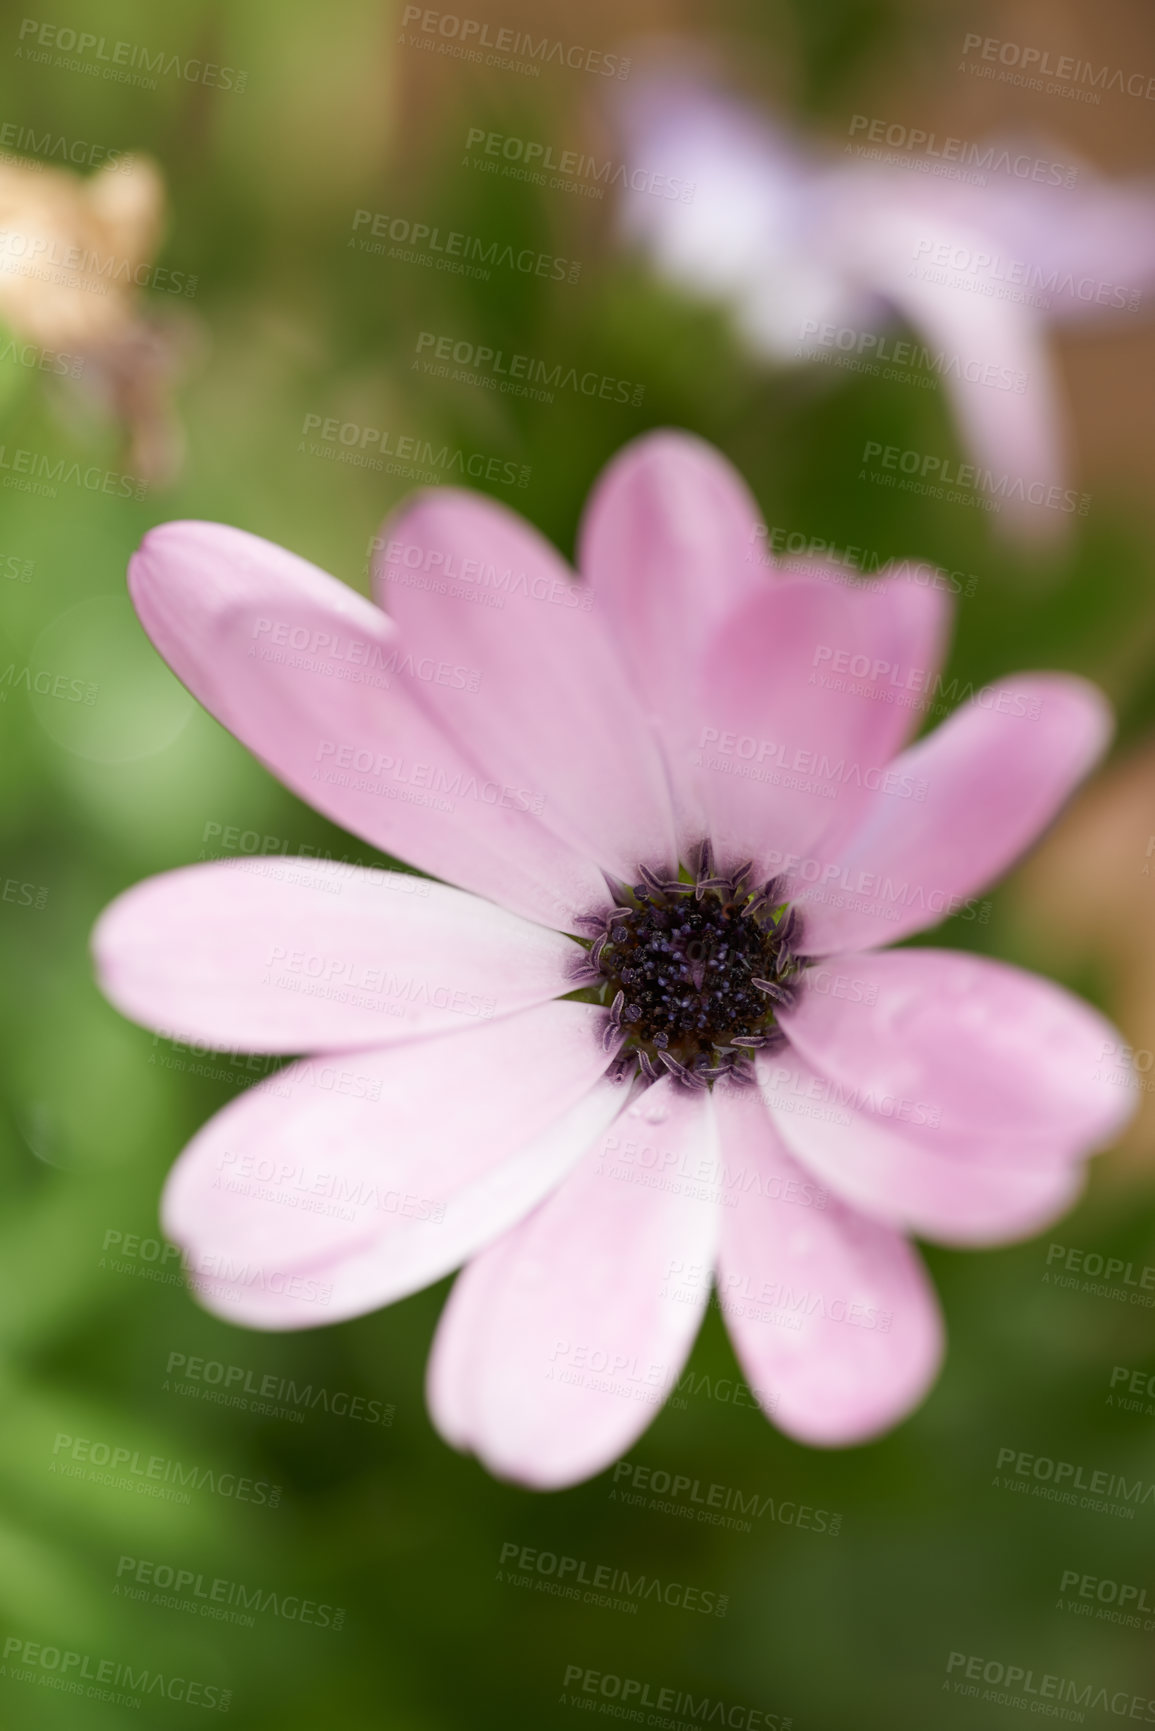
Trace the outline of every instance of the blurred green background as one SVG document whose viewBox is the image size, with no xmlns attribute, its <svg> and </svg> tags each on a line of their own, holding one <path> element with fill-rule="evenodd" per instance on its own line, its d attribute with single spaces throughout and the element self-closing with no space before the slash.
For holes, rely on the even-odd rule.
<svg viewBox="0 0 1155 1731">
<path fill-rule="evenodd" d="M 1045 1282 L 1048 1241 L 1142 1265 L 1155 1262 L 1151 1148 L 1100 1160 L 1085 1202 L 1046 1239 L 991 1253 L 928 1252 L 952 1339 L 945 1372 L 923 1409 L 884 1441 L 839 1453 L 802 1449 L 729 1396 L 735 1365 L 714 1312 L 693 1354 L 694 1385 L 662 1412 L 630 1458 L 655 1469 L 841 1515 L 839 1532 L 804 1531 L 764 1513 L 743 1533 L 620 1503 L 610 1474 L 564 1494 L 534 1495 L 494 1481 L 434 1435 L 423 1407 L 423 1366 L 445 1287 L 344 1326 L 264 1336 L 219 1323 L 193 1304 L 159 1242 L 155 1205 L 166 1171 L 187 1138 L 249 1074 L 225 1057 L 198 1075 L 195 1057 L 121 1021 L 91 984 L 86 937 L 103 904 L 137 879 L 220 850 L 228 828 L 370 862 L 374 854 L 293 799 L 176 687 L 137 628 L 123 595 L 126 560 L 147 527 L 173 517 L 215 518 L 269 536 L 364 589 L 367 544 L 407 483 L 309 454 L 305 417 L 336 417 L 531 466 L 525 488 L 488 483 L 568 552 L 590 482 L 621 443 L 654 425 L 683 425 L 714 441 L 745 473 L 770 524 L 971 574 L 948 673 L 976 682 L 1018 667 L 1071 667 L 1101 682 L 1120 713 L 1119 759 L 1140 765 L 1155 715 L 1155 478 L 1143 432 L 1151 333 L 1091 338 L 1065 361 L 1091 513 L 1062 559 L 1029 562 L 996 540 L 983 514 L 858 483 L 856 457 L 866 437 L 944 453 L 958 449 L 940 392 L 810 370 L 775 377 L 746 358 L 720 316 L 688 304 L 616 250 L 606 206 L 478 174 L 461 165 L 470 126 L 562 141 L 599 137 L 600 79 L 560 69 L 532 79 L 463 67 L 401 41 L 401 9 L 355 1 L 328 13 L 289 0 L 100 4 L 49 21 L 247 72 L 243 91 L 162 75 L 155 91 L 19 56 L 23 12 L 0 20 L 1 118 L 46 134 L 152 155 L 167 181 L 168 223 L 159 265 L 198 278 L 192 296 L 144 288 L 139 305 L 180 351 L 172 397 L 188 445 L 177 477 L 136 500 L 62 483 L 53 500 L 0 485 L 0 674 L 0 857 L 0 1028 L 0 1725 L 75 1728 L 192 1726 L 231 1690 L 230 1714 L 253 1731 L 452 1731 L 580 1723 L 575 1668 L 679 1691 L 817 1731 L 1019 1724 L 1022 1712 L 945 1689 L 951 1652 L 1155 1696 L 1150 1631 L 1064 1611 L 1064 1571 L 1155 1590 L 1155 1498 L 1126 1521 L 1011 1494 L 993 1482 L 1004 1446 L 1155 1482 L 1155 1400 L 1132 1412 L 1109 1403 L 1112 1367 L 1155 1371 L 1155 1314 L 1131 1301 Z M 755 87 L 837 138 L 850 111 L 920 116 L 936 99 L 966 137 L 998 121 L 1041 124 L 1119 171 L 1150 165 L 1151 119 L 975 107 L 993 99 L 954 75 L 959 33 L 987 25 L 960 9 L 839 0 L 694 12 L 674 6 L 501 9 L 474 14 L 618 52 L 641 29 L 686 27 L 743 63 Z M 1134 851 L 1115 861 L 1134 926 L 1110 944 L 1074 940 L 1018 881 L 999 888 L 987 926 L 950 922 L 932 941 L 983 949 L 1050 973 L 1106 1006 L 1140 1044 L 1143 993 L 1123 965 L 1149 945 L 1151 886 L 1141 878 L 1154 784 L 1139 773 Z M 47 371 L 0 358 L 0 466 L 19 449 L 132 474 L 115 419 Z M 505 1543 L 533 1546 L 730 1596 L 724 1619 L 645 1601 L 632 1616 L 518 1589 L 497 1577 Z M 526 353 L 643 386 L 641 402 L 517 400 L 415 368 L 422 331 Z M 474 281 L 351 247 L 358 209 L 446 227 L 582 262 L 577 284 L 501 271 Z M 282 1486 L 277 1508 L 199 1491 L 182 1505 L 67 1477 L 52 1450 L 61 1433 Z M 169 1369 L 175 1354 L 357 1398 L 389 1425 L 304 1405 L 279 1416 L 219 1403 Z M 18 1664 L 27 1641 L 202 1685 L 199 1705 L 147 1693 L 139 1710 L 52 1687 L 53 1670 Z M 126 1594 L 145 1562 L 278 1595 L 247 1623 L 207 1617 Z M 1097 19 L 1102 57 L 1151 50 L 1124 4 Z M 1088 876 L 1071 891 L 1071 929 L 1116 895 L 1116 878 Z M 91 704 L 21 687 L 23 668 L 97 687 Z M 284 1609 L 286 1596 L 333 1609 L 307 1625 Z"/>
</svg>

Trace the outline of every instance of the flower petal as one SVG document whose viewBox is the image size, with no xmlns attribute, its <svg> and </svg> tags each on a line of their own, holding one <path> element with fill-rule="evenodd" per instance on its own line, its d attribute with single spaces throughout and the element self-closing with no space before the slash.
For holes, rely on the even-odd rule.
<svg viewBox="0 0 1155 1731">
<path fill-rule="evenodd" d="M 764 545 L 757 506 L 734 468 L 707 443 L 678 431 L 660 431 L 636 439 L 619 452 L 599 477 L 587 503 L 579 539 L 579 566 L 620 645 L 649 716 L 664 744 L 683 829 L 683 844 L 702 839 L 702 818 L 685 771 L 686 752 L 694 743 L 699 721 L 689 697 L 687 675 L 708 639 L 735 606 L 760 591 L 767 579 L 758 561 Z"/>
<path fill-rule="evenodd" d="M 584 953 L 572 940 L 461 891 L 402 873 L 367 870 L 318 859 L 248 858 L 192 866 L 145 880 L 115 900 L 103 914 L 92 937 L 103 991 L 123 1013 L 172 1037 L 253 1052 L 311 1052 L 382 1046 L 438 1031 L 461 1030 L 572 991 L 572 967 Z"/>
<path fill-rule="evenodd" d="M 314 565 L 283 548 L 246 532 L 211 522 L 186 520 L 167 523 L 147 533 L 129 565 L 127 586 L 148 637 L 177 676 L 225 727 L 232 727 L 227 702 L 232 683 L 216 655 L 218 623 L 227 610 L 246 600 L 258 605 L 326 597 L 336 606 L 346 597 L 351 603 L 362 599 L 345 589 Z"/>
<path fill-rule="evenodd" d="M 169 1177 L 162 1206 L 165 1231 L 187 1251 L 188 1265 L 207 1304 L 222 1313 L 268 1328 L 317 1325 L 368 1309 L 441 1276 L 520 1210 L 499 1169 L 538 1143 L 545 1143 L 546 1188 L 589 1140 L 587 1120 L 576 1149 L 549 1147 L 549 1132 L 596 1087 L 607 1063 L 600 1039 L 605 1013 L 587 1005 L 559 1000 L 458 1034 L 440 1034 L 382 1052 L 356 1052 L 300 1062 L 272 1076 L 216 1114 L 184 1150 Z M 542 1194 L 532 1161 L 514 1173 L 528 1209 Z M 621 1109 L 622 1087 L 605 1085 L 614 1098 L 595 1112 Z M 328 1287 L 324 1304 L 303 1289 L 306 1280 Z M 365 1257 L 374 1259 L 373 1282 L 366 1275 Z"/>
<path fill-rule="evenodd" d="M 955 186 L 964 219 L 983 226 L 987 254 L 995 253 L 988 281 L 995 280 L 998 253 L 1027 263 L 1026 283 L 1046 293 L 1048 320 L 1081 322 L 1117 319 L 1120 312 L 1133 314 L 1155 281 L 1155 189 L 1146 175 L 1115 180 L 1099 174 L 1085 161 L 1079 164 L 1077 185 L 1040 183 L 1005 172 L 992 177 L 986 188 Z"/>
<path fill-rule="evenodd" d="M 1092 685 L 1068 675 L 1018 675 L 1004 685 L 984 688 L 938 728 L 895 760 L 888 781 L 873 796 L 857 827 L 837 845 L 830 846 L 816 887 L 799 886 L 798 905 L 804 909 L 805 949 L 813 955 L 890 943 L 937 923 L 952 910 L 973 918 L 967 900 L 1000 876 L 1040 834 L 1106 746 L 1112 725 L 1106 703 Z"/>
<path fill-rule="evenodd" d="M 333 1271 L 335 1302 L 343 1316 L 360 1315 L 413 1293 L 464 1264 L 520 1222 L 551 1193 L 606 1132 L 623 1109 L 623 1087 L 602 1078 L 540 1134 L 498 1165 L 482 1171 L 453 1193 L 435 1232 L 406 1231 L 393 1233 L 359 1253 L 343 1257 Z"/>
<path fill-rule="evenodd" d="M 649 1089 L 533 1215 L 477 1258 L 458 1279 L 441 1319 L 430 1365 L 428 1392 L 435 1423 L 453 1445 L 474 1451 L 493 1472 L 539 1488 L 560 1488 L 603 1470 L 646 1428 L 690 1350 L 706 1300 L 717 1229 L 717 1208 L 679 1191 L 654 1191 L 637 1183 L 637 1168 L 618 1165 L 614 1138 L 637 1113 L 638 1128 L 661 1140 L 675 1162 L 701 1153 L 712 1159 L 711 1098 L 661 1081 Z M 705 1269 L 706 1277 L 688 1301 L 670 1284 L 677 1268 Z"/>
<path fill-rule="evenodd" d="M 575 913 L 606 905 L 605 884 L 595 868 L 547 828 L 548 788 L 497 784 L 427 709 L 427 682 L 392 623 L 362 596 L 309 564 L 257 537 L 219 525 L 177 522 L 149 532 L 130 565 L 129 586 L 143 625 L 167 662 L 192 692 L 296 793 L 346 828 L 420 868 L 548 925 L 569 925 Z"/>
<path fill-rule="evenodd" d="M 796 359 L 804 321 L 852 322 L 861 293 L 849 280 L 842 234 L 827 221 L 825 171 L 783 130 L 768 124 L 763 111 L 742 104 L 701 76 L 700 59 L 632 77 L 616 102 L 630 158 L 661 163 L 672 184 L 691 189 L 688 200 L 661 198 L 623 186 L 618 214 L 625 237 L 648 251 L 660 273 L 698 297 L 726 302 L 753 348 L 780 362 Z"/>
<path fill-rule="evenodd" d="M 807 1177 L 785 1150 L 756 1091 L 720 1087 L 714 1092 L 725 1159 L 760 1167 L 766 1178 L 760 1193 L 747 1190 L 738 1208 L 723 1210 L 718 1262 L 718 1294 L 735 1349 L 750 1384 L 774 1398 L 773 1422 L 804 1443 L 829 1446 L 861 1442 L 900 1421 L 923 1396 L 937 1372 L 943 1349 L 942 1325 L 935 1294 L 919 1258 L 902 1237 L 833 1200 L 823 1209 L 781 1200 L 784 1195 L 798 1195 Z"/>
<path fill-rule="evenodd" d="M 906 577 L 890 579 L 871 592 L 833 585 L 814 577 L 799 576 L 778 582 L 734 612 L 713 639 L 705 656 L 700 712 L 703 723 L 695 756 L 700 791 L 719 858 L 752 857 L 766 876 L 782 870 L 790 854 L 805 856 L 825 834 L 860 809 L 910 726 L 910 712 L 886 701 L 886 682 L 895 668 L 937 668 L 946 621 L 945 595 Z M 842 665 L 851 671 L 847 678 L 828 670 Z"/>
<path fill-rule="evenodd" d="M 934 1129 L 914 1130 L 890 1117 L 837 1104 L 838 1090 L 789 1048 L 782 1048 L 757 1062 L 760 1091 L 783 1143 L 798 1161 L 850 1207 L 892 1228 L 951 1245 L 993 1245 L 1031 1236 L 1070 1209 L 1084 1184 L 1084 1168 L 1064 1146 L 1028 1151 L 1018 1141 L 960 1141 Z"/>
<path fill-rule="evenodd" d="M 448 489 L 419 495 L 386 523 L 375 574 L 379 596 L 400 625 L 416 660 L 447 669 L 447 677 L 429 688 L 430 707 L 500 783 L 545 790 L 549 822 L 578 852 L 632 883 L 639 863 L 669 868 L 676 862 L 676 850 L 662 761 L 591 589 L 575 579 L 553 547 L 506 507 L 484 497 Z M 486 596 L 447 578 L 470 569 L 504 579 L 500 608 L 479 604 Z M 430 582 L 429 570 L 445 575 Z M 417 554 L 416 570 L 405 562 Z"/>
<path fill-rule="evenodd" d="M 1011 477 L 1003 511 L 993 519 L 996 526 L 1041 542 L 1060 538 L 1074 521 L 1066 511 L 1030 500 L 1043 489 L 1060 490 L 1066 483 L 1062 407 L 1040 313 L 1022 301 L 975 292 L 978 284 L 964 277 L 957 285 L 934 280 L 944 275 L 910 263 L 928 256 L 988 257 L 992 249 L 989 231 L 960 219 L 958 213 L 921 211 L 911 205 L 905 188 L 880 182 L 858 188 L 848 202 L 857 208 L 846 232 L 848 255 L 870 286 L 894 304 L 935 351 L 954 361 L 942 374 L 964 442 L 977 465 Z"/>
<path fill-rule="evenodd" d="M 603 1078 L 513 1154 L 465 1179 L 444 1204 L 429 1205 L 419 1194 L 407 1193 L 398 1212 L 410 1211 L 395 1229 L 328 1252 L 318 1259 L 299 1265 L 283 1284 L 246 1264 L 241 1265 L 248 1278 L 237 1284 L 235 1260 L 209 1255 L 202 1273 L 193 1268 L 198 1294 L 209 1308 L 243 1325 L 278 1330 L 327 1324 L 368 1313 L 402 1299 L 453 1272 L 518 1223 L 552 1192 L 604 1133 L 622 1109 L 623 1089 Z"/>
<path fill-rule="evenodd" d="M 806 988 L 779 1017 L 791 1045 L 829 1083 L 831 1101 L 962 1144 L 1019 1142 L 1025 1159 L 1035 1150 L 1060 1150 L 1069 1158 L 1108 1144 L 1135 1105 L 1101 1068 L 1100 1055 L 1121 1037 L 1096 1011 L 1053 983 L 998 961 L 961 952 L 914 948 L 900 952 L 856 954 L 832 961 L 829 968 L 853 981 L 854 995 Z"/>
</svg>

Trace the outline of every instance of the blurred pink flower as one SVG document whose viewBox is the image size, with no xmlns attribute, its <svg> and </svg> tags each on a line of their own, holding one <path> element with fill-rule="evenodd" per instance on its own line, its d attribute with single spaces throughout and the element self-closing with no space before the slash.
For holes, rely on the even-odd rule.
<svg viewBox="0 0 1155 1731">
<path fill-rule="evenodd" d="M 546 1488 L 599 1472 L 639 1435 L 685 1365 L 714 1279 L 739 1360 L 761 1403 L 790 1434 L 816 1444 L 850 1444 L 892 1425 L 923 1396 L 943 1344 L 935 1293 L 906 1235 L 982 1245 L 1030 1234 L 1068 1206 L 1080 1186 L 1080 1161 L 1126 1118 L 1130 1100 L 1095 1069 L 1110 1026 L 1057 986 L 981 956 L 941 950 L 876 951 L 957 911 L 975 917 L 975 895 L 1035 838 L 1103 747 L 1110 726 L 1101 697 L 1077 678 L 1035 673 L 972 694 L 933 735 L 903 748 L 937 682 L 948 618 L 944 592 L 901 576 L 854 588 L 813 570 L 767 572 L 751 559 L 759 513 L 737 475 L 713 449 L 681 433 L 653 433 L 622 451 L 598 482 L 581 531 L 579 580 L 536 531 L 494 501 L 449 489 L 417 497 L 385 525 L 374 580 L 381 609 L 293 554 L 228 526 L 176 522 L 149 533 L 129 572 L 144 628 L 187 687 L 296 793 L 367 841 L 461 887 L 320 860 L 234 860 L 190 866 L 136 885 L 105 911 L 93 939 L 104 991 L 132 1019 L 215 1049 L 313 1054 L 251 1088 L 209 1121 L 180 1157 L 166 1189 L 163 1217 L 209 1307 L 241 1323 L 282 1330 L 350 1318 L 422 1288 L 466 1262 L 438 1328 L 428 1388 L 439 1429 L 499 1474 Z"/>
<path fill-rule="evenodd" d="M 1002 523 L 1021 538 L 1042 541 L 1070 527 L 1072 500 L 1046 505 L 1048 489 L 1068 490 L 1065 418 L 1046 327 L 1135 311 L 1155 282 L 1155 184 L 1111 184 L 1053 147 L 932 140 L 930 156 L 911 146 L 909 129 L 899 126 L 900 148 L 886 148 L 887 129 L 863 116 L 841 155 L 804 146 L 754 109 L 684 71 L 654 71 L 622 92 L 617 114 L 633 162 L 664 177 L 663 189 L 624 190 L 619 218 L 624 235 L 648 251 L 659 271 L 697 296 L 728 303 L 743 338 L 756 352 L 780 364 L 814 360 L 883 373 L 897 345 L 886 329 L 899 315 L 928 351 L 916 359 L 940 373 L 971 462 L 1007 479 Z M 899 349 L 899 376 L 912 363 Z"/>
</svg>

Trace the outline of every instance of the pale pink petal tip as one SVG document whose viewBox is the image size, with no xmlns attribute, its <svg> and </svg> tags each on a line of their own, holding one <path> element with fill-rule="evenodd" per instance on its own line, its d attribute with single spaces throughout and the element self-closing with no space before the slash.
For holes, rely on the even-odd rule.
<svg viewBox="0 0 1155 1731">
<path fill-rule="evenodd" d="M 539 1209 L 472 1263 L 458 1279 L 439 1324 L 428 1376 L 429 1406 L 440 1431 L 456 1448 L 472 1450 L 497 1475 L 540 1489 L 567 1487 L 603 1470 L 628 1449 L 657 1415 L 690 1352 L 708 1296 L 718 1227 L 716 1204 L 675 1188 L 660 1192 L 639 1181 L 638 1166 L 622 1158 L 623 1146 L 645 1129 L 643 1122 L 628 1115 L 616 1121 Z M 663 1081 L 653 1088 L 648 1110 L 662 1114 L 662 1142 L 687 1163 L 713 1159 L 714 1133 L 710 1098 Z M 676 1271 L 696 1271 L 688 1292 Z"/>
</svg>

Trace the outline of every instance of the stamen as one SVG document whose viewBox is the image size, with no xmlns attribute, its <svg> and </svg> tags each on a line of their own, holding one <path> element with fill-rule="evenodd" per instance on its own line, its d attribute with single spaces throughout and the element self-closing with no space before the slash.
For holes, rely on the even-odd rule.
<svg viewBox="0 0 1155 1731">
<path fill-rule="evenodd" d="M 687 1085 L 701 1087 L 705 1085 L 696 1074 L 689 1071 L 667 1052 L 663 1051 L 659 1053 L 660 1060 L 675 1078 Z"/>
<path fill-rule="evenodd" d="M 701 843 L 696 851 L 694 863 L 694 874 L 696 878 L 712 875 L 714 860 L 713 847 L 711 841 L 707 839 Z"/>
<path fill-rule="evenodd" d="M 793 949 L 800 934 L 800 921 L 797 911 L 793 906 L 786 910 L 778 924 L 777 935 L 780 943 L 789 949 Z"/>
<path fill-rule="evenodd" d="M 630 898 L 630 887 L 624 882 L 614 877 L 610 873 L 603 871 L 602 875 L 613 899 L 616 904 L 628 906 Z"/>
<path fill-rule="evenodd" d="M 750 884 L 754 864 L 746 859 L 726 875 L 717 871 L 711 846 L 704 842 L 690 855 L 698 870 L 692 882 L 687 871 L 675 880 L 641 864 L 635 889 L 618 894 L 618 904 L 605 916 L 585 962 L 596 974 L 608 1015 L 605 1040 L 615 1042 L 614 1077 L 621 1080 L 631 1073 L 648 1082 L 667 1075 L 683 1086 L 700 1089 L 723 1077 L 753 1078 L 752 1054 L 783 1040 L 775 1015 L 794 1002 L 799 965 L 793 944 L 800 939 L 801 923 L 792 908 L 773 918 L 784 899 L 780 880 Z"/>
</svg>

